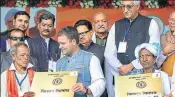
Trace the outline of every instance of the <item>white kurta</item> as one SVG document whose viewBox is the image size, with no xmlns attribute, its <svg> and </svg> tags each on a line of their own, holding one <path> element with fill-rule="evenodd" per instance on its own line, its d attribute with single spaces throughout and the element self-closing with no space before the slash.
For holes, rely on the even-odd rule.
<svg viewBox="0 0 175 97">
<path fill-rule="evenodd" d="M 116 76 L 119 75 L 118 68 L 118 67 L 122 66 L 121 62 L 118 60 L 117 55 L 117 51 L 115 43 L 115 24 L 113 24 L 109 32 L 108 38 L 107 41 L 104 56 L 105 54 L 105 59 L 107 62 L 109 66 L 108 66 L 110 70 L 108 71 L 111 71 L 112 75 Z M 150 38 L 149 43 L 160 43 L 160 35 L 158 26 L 155 20 L 152 19 L 150 23 L 149 30 L 149 34 Z M 114 94 L 113 87 L 111 87 L 111 85 L 108 86 L 109 83 L 110 85 L 112 83 L 112 79 L 111 81 L 107 81 L 107 88 L 109 90 L 106 90 L 111 92 L 108 92 L 108 96 L 110 97 L 114 97 Z M 139 60 L 133 60 L 132 63 L 133 64 L 135 68 L 139 69 L 142 68 L 142 67 L 138 61 Z M 111 79 L 111 78 L 112 77 L 108 78 Z M 108 80 L 107 78 L 106 80 Z"/>
</svg>

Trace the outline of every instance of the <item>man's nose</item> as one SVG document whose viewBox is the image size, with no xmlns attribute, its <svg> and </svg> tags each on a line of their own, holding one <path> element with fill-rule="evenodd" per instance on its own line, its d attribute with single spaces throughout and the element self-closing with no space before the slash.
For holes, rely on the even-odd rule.
<svg viewBox="0 0 175 97">
<path fill-rule="evenodd" d="M 124 9 L 123 9 L 126 14 L 128 11 L 128 10 L 125 6 Z"/>
<path fill-rule="evenodd" d="M 17 39 L 17 42 L 20 42 L 20 39 Z"/>
<path fill-rule="evenodd" d="M 147 57 L 145 55 L 143 58 L 143 61 L 147 61 Z"/>
<path fill-rule="evenodd" d="M 79 39 L 82 39 L 83 37 L 83 35 L 79 35 Z"/>
<path fill-rule="evenodd" d="M 24 26 L 25 24 L 25 22 L 20 23 Z"/>
<path fill-rule="evenodd" d="M 29 58 L 29 56 L 28 55 L 24 55 L 24 58 L 28 60 Z"/>
</svg>

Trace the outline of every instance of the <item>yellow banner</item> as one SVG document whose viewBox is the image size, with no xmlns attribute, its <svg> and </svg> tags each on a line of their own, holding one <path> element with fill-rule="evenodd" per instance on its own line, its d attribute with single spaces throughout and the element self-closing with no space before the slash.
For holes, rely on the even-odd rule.
<svg viewBox="0 0 175 97">
<path fill-rule="evenodd" d="M 115 97 L 162 97 L 162 83 L 161 74 L 159 73 L 149 73 L 147 74 L 139 74 L 135 75 L 121 76 L 116 76 L 115 79 Z"/>
<path fill-rule="evenodd" d="M 72 86 L 77 82 L 78 72 L 76 71 L 64 71 L 60 72 L 35 72 L 35 75 L 32 83 L 31 90 L 31 91 L 35 92 L 36 96 L 34 97 L 74 97 L 74 92 L 72 92 Z"/>
</svg>

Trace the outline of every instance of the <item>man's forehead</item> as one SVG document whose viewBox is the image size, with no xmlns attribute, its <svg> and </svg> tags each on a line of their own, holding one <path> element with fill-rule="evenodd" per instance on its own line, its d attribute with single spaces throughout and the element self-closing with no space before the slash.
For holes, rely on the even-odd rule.
<svg viewBox="0 0 175 97">
<path fill-rule="evenodd" d="M 148 49 L 144 48 L 143 47 L 140 51 L 140 54 L 152 54 Z"/>
<path fill-rule="evenodd" d="M 25 20 L 29 20 L 29 17 L 26 15 L 17 15 L 16 19 L 24 19 L 22 20 L 26 19 Z M 28 18 L 26 18 L 26 17 L 27 17 Z"/>
<path fill-rule="evenodd" d="M 102 13 L 99 13 L 94 16 L 94 20 L 99 20 L 103 19 L 107 20 L 107 16 L 106 15 Z"/>
<path fill-rule="evenodd" d="M 25 51 L 29 52 L 29 48 L 23 45 L 19 46 L 17 49 L 18 53 L 24 53 L 24 51 Z"/>
<path fill-rule="evenodd" d="M 13 36 L 11 35 L 16 36 L 24 36 L 24 33 L 21 31 L 12 31 L 10 35 Z"/>
<path fill-rule="evenodd" d="M 53 24 L 53 23 L 52 19 L 42 19 L 40 23 L 45 24 L 43 23 L 47 23 L 48 25 L 48 23 Z"/>
<path fill-rule="evenodd" d="M 78 32 L 84 30 L 82 31 L 87 30 L 88 30 L 88 27 L 85 25 L 81 25 L 77 27 Z"/>
<path fill-rule="evenodd" d="M 63 40 L 64 39 L 65 40 L 69 38 L 65 35 L 63 34 L 58 36 L 58 40 Z"/>
</svg>

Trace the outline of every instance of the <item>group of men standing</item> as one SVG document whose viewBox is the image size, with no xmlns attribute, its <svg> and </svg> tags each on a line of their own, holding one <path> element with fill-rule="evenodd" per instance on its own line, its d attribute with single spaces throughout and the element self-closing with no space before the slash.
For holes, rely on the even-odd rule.
<svg viewBox="0 0 175 97">
<path fill-rule="evenodd" d="M 44 72 L 67 71 L 74 70 L 79 71 L 77 83 L 71 88 L 75 93 L 75 97 L 115 97 L 114 89 L 113 76 L 127 75 L 131 74 L 145 73 L 160 72 L 155 70 L 160 68 L 160 64 L 156 61 L 160 61 L 158 57 L 160 52 L 156 55 L 156 51 L 161 51 L 160 38 L 160 34 L 158 26 L 155 20 L 141 15 L 139 13 L 140 1 L 136 0 L 133 1 L 121 1 L 123 13 L 125 18 L 117 21 L 113 24 L 110 31 L 108 25 L 108 18 L 106 14 L 102 12 L 98 12 L 94 14 L 92 24 L 87 20 L 79 20 L 72 26 L 67 26 L 61 29 L 58 33 L 58 42 L 52 39 L 51 36 L 54 30 L 55 16 L 51 13 L 45 10 L 43 10 L 38 18 L 36 18 L 37 22 L 37 26 L 35 27 L 39 30 L 30 30 L 40 32 L 36 36 L 31 38 L 26 35 L 26 32 L 28 28 L 30 18 L 29 14 L 24 11 L 19 11 L 15 12 L 13 21 L 14 29 L 10 29 L 7 34 L 3 35 L 1 46 L 4 49 L 1 51 L 6 51 L 1 54 L 1 59 L 0 63 L 1 67 L 1 97 L 12 97 L 19 96 L 28 97 L 32 97 L 36 94 L 34 92 L 30 92 L 30 87 L 34 74 L 34 70 L 37 72 Z M 170 86 L 167 86 L 167 81 L 165 81 L 167 87 L 164 92 L 164 96 L 173 97 L 170 91 Z M 168 77 L 165 73 L 163 77 Z M 21 80 L 21 84 L 17 83 Z M 152 48 L 151 50 L 146 47 Z M 154 65 L 156 68 L 153 69 Z M 143 68 L 141 73 L 141 69 Z M 148 64 L 149 68 L 147 66 Z"/>
</svg>

